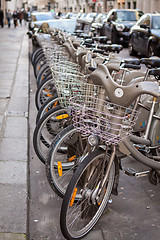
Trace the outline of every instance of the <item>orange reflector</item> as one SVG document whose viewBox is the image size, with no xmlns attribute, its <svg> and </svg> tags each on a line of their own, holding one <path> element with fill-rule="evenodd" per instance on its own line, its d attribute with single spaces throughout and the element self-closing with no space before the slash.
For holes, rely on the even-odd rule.
<svg viewBox="0 0 160 240">
<path fill-rule="evenodd" d="M 67 114 L 62 114 L 64 115 L 60 115 L 55 118 L 60 119 L 68 118 L 70 116 Z"/>
<path fill-rule="evenodd" d="M 73 204 L 77 193 L 77 188 L 75 188 L 72 195 L 70 203 L 70 208 Z"/>
<path fill-rule="evenodd" d="M 58 172 L 60 178 L 62 175 L 62 164 L 59 160 L 58 163 Z"/>
<path fill-rule="evenodd" d="M 44 89 L 44 91 L 49 92 L 51 92 L 47 89 Z"/>
<path fill-rule="evenodd" d="M 40 69 L 40 66 L 37 66 L 38 69 Z"/>
<path fill-rule="evenodd" d="M 53 108 L 55 108 L 58 102 L 59 101 L 56 101 L 53 106 Z"/>
<path fill-rule="evenodd" d="M 46 109 L 46 112 L 48 112 L 48 109 Z"/>
<path fill-rule="evenodd" d="M 49 97 L 53 97 L 53 95 L 49 94 L 46 95 Z"/>
<path fill-rule="evenodd" d="M 42 81 L 44 78 L 44 74 L 42 77 Z"/>
<path fill-rule="evenodd" d="M 74 160 L 76 156 L 76 155 L 73 156 L 68 159 L 69 163 L 70 162 Z"/>
</svg>

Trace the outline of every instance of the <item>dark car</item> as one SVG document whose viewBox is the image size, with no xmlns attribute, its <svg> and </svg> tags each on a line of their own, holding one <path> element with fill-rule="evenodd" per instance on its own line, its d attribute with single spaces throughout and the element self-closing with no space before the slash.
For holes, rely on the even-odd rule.
<svg viewBox="0 0 160 240">
<path fill-rule="evenodd" d="M 154 55 L 160 56 L 160 14 L 153 14 L 147 13 L 142 16 L 136 24 L 136 25 L 131 28 L 130 36 L 129 41 L 129 53 L 130 55 L 134 55 L 138 53 L 138 52 L 148 57 L 150 57 Z"/>
<path fill-rule="evenodd" d="M 107 16 L 107 18 L 105 22 L 103 31 L 103 35 L 107 36 L 112 42 L 113 43 L 119 43 L 123 44 L 124 43 L 128 43 L 130 33 L 129 32 L 131 27 L 136 24 L 136 23 L 143 14 L 143 12 L 138 10 L 124 9 L 113 9 L 111 10 L 110 10 Z"/>
</svg>

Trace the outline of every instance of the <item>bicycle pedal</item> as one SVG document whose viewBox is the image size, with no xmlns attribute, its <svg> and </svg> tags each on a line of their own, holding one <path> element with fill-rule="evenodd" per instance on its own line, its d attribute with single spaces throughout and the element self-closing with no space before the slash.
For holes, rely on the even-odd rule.
<svg viewBox="0 0 160 240">
<path fill-rule="evenodd" d="M 136 170 L 131 168 L 127 168 L 129 169 L 124 169 L 124 173 L 129 176 L 135 176 L 136 172 Z"/>
<path fill-rule="evenodd" d="M 136 172 L 136 170 L 131 168 L 129 169 L 130 168 L 126 169 L 125 168 L 124 172 L 126 175 L 136 177 L 136 178 L 141 177 L 147 176 L 149 174 L 149 170 L 140 172 Z"/>
</svg>

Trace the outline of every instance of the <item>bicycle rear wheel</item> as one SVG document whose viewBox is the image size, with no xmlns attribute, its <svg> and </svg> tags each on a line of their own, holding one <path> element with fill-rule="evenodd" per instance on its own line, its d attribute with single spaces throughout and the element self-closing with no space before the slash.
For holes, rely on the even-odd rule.
<svg viewBox="0 0 160 240">
<path fill-rule="evenodd" d="M 107 160 L 104 167 L 103 162 L 105 154 L 104 150 L 95 150 L 95 151 L 88 154 L 88 155 L 79 166 L 73 176 L 69 184 L 64 197 L 61 210 L 60 221 L 61 230 L 65 238 L 71 240 L 80 239 L 86 235 L 95 225 L 103 213 L 110 197 L 114 181 L 115 173 L 115 166 L 114 161 L 111 167 L 108 179 L 105 184 L 105 188 L 101 192 L 100 198 L 97 201 L 97 191 L 103 178 L 107 164 Z M 109 154 L 107 158 L 109 161 Z"/>
</svg>

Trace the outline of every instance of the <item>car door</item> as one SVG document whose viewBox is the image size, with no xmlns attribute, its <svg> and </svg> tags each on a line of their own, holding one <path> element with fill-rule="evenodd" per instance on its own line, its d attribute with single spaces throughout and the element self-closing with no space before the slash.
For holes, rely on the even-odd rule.
<svg viewBox="0 0 160 240">
<path fill-rule="evenodd" d="M 150 35 L 149 31 L 150 27 L 150 15 L 146 15 L 145 17 L 139 26 L 139 28 L 137 32 L 138 47 L 138 51 L 143 54 L 146 54 L 148 51 L 148 40 Z"/>
</svg>

